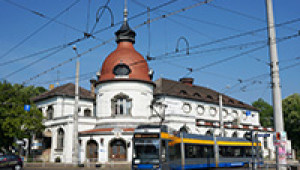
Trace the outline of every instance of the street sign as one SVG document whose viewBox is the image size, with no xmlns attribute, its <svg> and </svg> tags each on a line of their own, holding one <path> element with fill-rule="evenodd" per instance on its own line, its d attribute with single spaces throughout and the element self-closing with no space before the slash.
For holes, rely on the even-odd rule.
<svg viewBox="0 0 300 170">
<path fill-rule="evenodd" d="M 24 110 L 28 112 L 29 110 L 30 112 L 30 105 L 24 105 Z"/>
<path fill-rule="evenodd" d="M 257 137 L 270 137 L 270 134 L 257 134 Z"/>
<path fill-rule="evenodd" d="M 251 111 L 247 110 L 246 112 L 246 116 L 250 116 L 251 115 Z"/>
</svg>

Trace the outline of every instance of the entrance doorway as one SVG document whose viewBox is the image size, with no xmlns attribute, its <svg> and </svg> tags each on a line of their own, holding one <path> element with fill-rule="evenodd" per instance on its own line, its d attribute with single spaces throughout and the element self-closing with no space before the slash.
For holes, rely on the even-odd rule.
<svg viewBox="0 0 300 170">
<path fill-rule="evenodd" d="M 87 143 L 86 154 L 86 158 L 91 162 L 97 162 L 98 160 L 98 145 L 96 141 L 94 140 L 89 140 Z"/>
<path fill-rule="evenodd" d="M 126 161 L 127 155 L 127 151 L 126 142 L 123 140 L 119 139 L 115 139 L 110 142 L 109 150 L 110 152 L 109 156 L 110 160 L 117 161 Z"/>
</svg>

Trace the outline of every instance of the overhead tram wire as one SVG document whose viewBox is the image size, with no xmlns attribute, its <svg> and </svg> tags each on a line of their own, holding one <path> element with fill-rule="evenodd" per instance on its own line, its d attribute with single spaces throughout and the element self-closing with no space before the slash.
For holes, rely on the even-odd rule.
<svg viewBox="0 0 300 170">
<path fill-rule="evenodd" d="M 43 60 L 44 60 L 50 57 L 68 47 L 69 46 L 65 46 L 65 47 L 60 48 L 51 53 L 47 55 L 32 62 L 31 62 L 28 64 L 15 71 L 12 72 L 4 76 L 2 79 L 6 79 L 26 69 L 27 69 L 32 66 Z"/>
<path fill-rule="evenodd" d="M 231 89 L 230 87 L 231 90 L 242 84 L 253 81 L 264 78 L 271 75 L 269 74 L 271 73 L 262 73 L 264 74 L 260 74 L 249 78 L 243 80 L 239 79 L 239 83 L 234 84 L 232 87 Z M 294 67 L 299 66 L 300 66 L 300 62 L 293 64 L 283 67 L 281 67 L 279 68 L 280 72 L 285 71 Z"/>
<path fill-rule="evenodd" d="M 85 32 L 72 26 L 67 24 L 63 22 L 57 21 L 57 20 L 50 17 L 40 12 L 30 9 L 29 8 L 24 6 L 11 1 L 12 0 L 3 0 L 6 2 L 17 7 L 30 12 L 33 14 L 45 19 L 49 20 L 49 21 L 53 20 L 52 22 L 56 23 L 65 27 L 81 33 L 85 33 Z"/>
<path fill-rule="evenodd" d="M 232 56 L 224 59 L 219 60 L 203 66 L 198 68 L 194 69 L 194 71 L 198 71 L 221 63 L 226 62 L 233 59 L 241 57 L 245 55 L 259 50 L 266 47 L 268 45 L 266 44 L 261 46 L 260 46 L 246 51 Z M 290 36 L 287 36 L 277 41 L 277 43 L 283 42 L 283 41 L 300 36 L 300 34 L 298 33 L 296 34 L 294 34 Z"/>
<path fill-rule="evenodd" d="M 242 32 L 242 30 L 231 27 L 224 25 L 220 24 L 207 21 L 199 19 L 200 18 L 194 18 L 192 17 L 179 14 L 176 14 L 176 16 L 187 19 L 198 22 L 208 25 L 210 25 L 216 27 L 233 31 L 237 31 Z M 136 0 L 133 0 L 131 1 L 138 5 L 142 7 L 146 8 L 146 5 L 143 4 Z M 165 13 L 170 11 L 168 11 L 164 10 L 158 10 Z M 159 15 L 158 13 L 157 15 Z"/>
<path fill-rule="evenodd" d="M 210 45 L 218 43 L 225 41 L 231 40 L 237 38 L 248 35 L 263 31 L 267 30 L 267 27 L 264 27 L 249 31 L 248 31 L 241 33 L 233 35 L 218 39 L 213 41 L 207 42 L 190 47 L 189 46 L 189 50 L 191 50 L 195 48 L 201 48 Z M 279 27 L 290 24 L 300 21 L 300 18 L 295 18 L 297 19 L 294 19 L 277 24 L 274 25 L 274 27 Z M 169 55 L 177 53 L 176 51 L 172 51 L 170 52 L 169 52 L 162 54 L 158 56 L 153 57 L 154 61 L 157 57 Z M 182 52 L 187 50 L 187 48 L 183 48 L 178 51 L 178 52 Z"/>
<path fill-rule="evenodd" d="M 248 48 L 252 46 L 260 45 L 261 44 L 268 45 L 268 40 L 257 40 L 259 41 L 254 41 L 238 44 L 230 45 L 219 47 L 208 49 L 201 50 L 197 51 L 189 51 L 189 55 L 185 54 L 187 53 L 182 53 L 171 55 L 170 54 L 170 53 L 160 55 L 157 57 L 152 57 L 152 60 L 149 61 L 157 61 L 161 60 L 172 59 L 180 57 L 189 57 L 198 54 L 202 54 L 212 52 L 221 51 L 231 49 L 238 49 L 240 50 Z M 287 39 L 291 39 L 293 37 L 299 36 L 299 34 L 294 34 L 292 35 L 286 36 L 278 38 L 277 39 L 276 41 L 283 41 Z M 197 47 L 200 48 L 201 48 L 201 46 Z M 257 58 L 254 59 L 258 60 Z M 193 49 L 195 49 L 194 46 Z M 265 63 L 267 62 L 262 62 Z"/>
<path fill-rule="evenodd" d="M 189 52 L 189 55 L 188 55 L 185 53 L 183 53 L 172 55 L 167 54 L 163 56 L 163 55 L 158 56 L 160 57 L 153 57 L 153 60 L 149 60 L 152 61 L 157 61 L 161 60 L 170 59 L 181 57 L 189 57 L 198 54 L 202 54 L 212 52 L 221 51 L 231 49 L 245 49 L 251 47 L 249 46 L 253 46 L 261 44 L 267 44 L 267 40 L 258 40 L 260 41 L 255 41 L 239 44 L 231 45 L 220 47 L 219 47 L 208 49 L 197 51 Z"/>
<path fill-rule="evenodd" d="M 41 76 L 62 66 L 63 65 L 72 61 L 78 57 L 80 57 L 102 46 L 114 40 L 116 38 L 112 38 L 110 39 L 105 41 L 100 44 L 95 46 L 91 48 L 90 48 L 77 56 L 69 58 L 69 59 L 62 62 L 57 65 L 54 66 L 49 69 L 46 70 L 22 82 L 24 83 L 21 84 L 26 84 L 31 81 Z M 149 22 L 151 22 L 150 23 L 158 20 L 164 18 L 174 15 L 178 13 L 183 12 L 185 11 L 201 5 L 208 3 L 207 1 L 199 3 L 201 2 L 189 6 L 188 7 L 182 8 L 173 12 L 155 18 L 147 22 L 148 21 L 145 21 L 142 23 L 132 28 L 135 29 L 139 28 L 144 25 L 145 25 Z M 175 1 L 177 0 L 172 0 Z M 212 0 L 211 0 L 210 1 L 208 2 L 212 1 Z"/>
<path fill-rule="evenodd" d="M 32 37 L 38 33 L 46 27 L 51 23 L 55 21 L 56 19 L 69 10 L 77 4 L 80 0 L 75 0 L 74 2 L 62 11 L 60 12 L 53 18 L 46 23 L 44 24 L 40 27 L 27 36 L 22 40 L 11 48 L 6 52 L 0 56 L 0 59 L 6 56 L 23 44 L 27 41 Z"/>
<path fill-rule="evenodd" d="M 93 34 L 96 27 L 96 26 L 102 17 L 104 13 L 105 9 L 106 8 L 102 8 L 102 10 L 99 17 L 97 15 L 96 21 L 92 28 L 90 32 L 90 34 Z M 110 2 L 110 0 L 107 0 L 104 6 L 107 7 Z"/>
<path fill-rule="evenodd" d="M 36 56 L 36 55 L 44 53 L 43 51 L 48 52 L 46 51 L 51 51 L 53 48 L 53 50 L 62 46 L 64 46 L 70 44 L 74 44 L 76 43 L 87 39 L 86 35 L 85 37 L 76 39 L 77 40 L 71 41 L 62 45 L 60 45 L 53 47 L 31 54 L 28 55 L 20 58 L 18 59 L 13 59 L 9 61 L 1 63 L 0 62 L 0 66 L 13 63 L 17 61 L 19 61 Z M 149 10 L 153 11 L 155 10 L 171 4 L 172 3 L 177 1 L 179 0 L 171 0 L 171 1 L 161 4 Z M 104 31 L 114 27 L 117 25 L 123 23 L 123 21 L 121 21 L 117 23 L 119 24 L 114 24 L 113 26 L 106 27 L 101 30 L 98 30 L 96 34 L 97 34 Z M 142 13 L 140 13 L 133 16 L 134 17 L 129 17 L 128 20 L 131 20 L 139 16 L 141 16 Z M 90 35 L 93 36 L 94 39 L 95 37 L 94 35 Z M 23 6 L 19 6 L 22 7 L 23 9 Z M 103 43 L 103 40 L 99 40 L 102 41 Z M 144 11 L 143 14 L 145 13 Z M 18 5 L 17 3 L 16 5 Z M 24 8 L 26 8 L 25 6 Z"/>
<path fill-rule="evenodd" d="M 231 9 L 230 9 L 220 6 L 214 4 L 210 4 L 208 5 L 217 9 L 232 13 L 237 15 L 245 17 L 249 19 L 255 20 L 261 22 L 265 23 L 268 22 L 264 19 L 259 18 L 245 13 L 242 13 L 242 12 Z M 285 28 L 286 28 L 292 31 L 296 31 L 296 29 L 285 26 Z"/>
<path fill-rule="evenodd" d="M 154 11 L 161 8 L 169 5 L 179 0 L 171 0 L 165 3 L 163 3 L 153 8 L 150 8 L 150 12 Z M 114 27 L 123 23 L 123 19 L 122 21 L 120 21 L 114 24 L 114 26 L 111 26 L 105 27 L 99 30 L 94 32 L 93 34 L 95 35 L 99 33 L 109 29 L 109 28 Z M 141 16 L 147 14 L 148 10 L 141 12 L 128 18 L 128 21 L 132 20 Z M 145 22 L 147 22 L 146 20 Z"/>
<path fill-rule="evenodd" d="M 86 29 L 86 33 L 90 32 L 89 31 L 89 24 L 90 16 L 90 12 L 91 0 L 88 0 L 87 13 L 87 20 Z"/>
<path fill-rule="evenodd" d="M 89 76 L 89 79 L 92 74 L 94 74 L 95 76 L 96 71 L 92 71 L 94 72 L 90 72 L 84 73 L 79 75 L 80 79 L 84 78 L 88 76 Z M 34 84 L 40 84 L 38 85 L 44 84 L 48 84 L 57 82 L 57 79 L 52 79 L 54 80 L 50 80 L 41 82 L 34 82 Z M 75 80 L 73 79 L 77 76 L 67 76 L 69 77 L 64 77 L 59 79 L 59 81 L 62 81 Z"/>
</svg>

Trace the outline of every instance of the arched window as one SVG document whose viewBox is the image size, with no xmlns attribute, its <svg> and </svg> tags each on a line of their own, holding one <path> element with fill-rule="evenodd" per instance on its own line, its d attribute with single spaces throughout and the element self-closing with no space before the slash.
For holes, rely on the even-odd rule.
<svg viewBox="0 0 300 170">
<path fill-rule="evenodd" d="M 189 128 L 185 125 L 183 125 L 179 130 L 180 132 L 187 133 L 189 132 Z"/>
<path fill-rule="evenodd" d="M 57 134 L 58 132 L 57 137 L 57 149 L 63 149 L 64 145 L 64 132 L 62 128 L 59 128 Z"/>
<path fill-rule="evenodd" d="M 84 117 L 92 117 L 91 110 L 87 108 L 87 109 L 84 110 Z"/>
<path fill-rule="evenodd" d="M 237 132 L 235 132 L 232 134 L 232 138 L 233 137 L 237 138 L 238 136 Z"/>
<path fill-rule="evenodd" d="M 122 93 L 121 93 L 117 95 L 112 99 L 111 103 L 112 105 L 112 111 L 113 115 L 131 115 L 132 101 L 132 99 L 131 99 L 126 95 Z"/>
<path fill-rule="evenodd" d="M 207 136 L 213 136 L 213 134 L 212 130 L 208 130 L 206 133 Z"/>
<path fill-rule="evenodd" d="M 87 157 L 90 161 L 91 162 L 97 162 L 98 160 L 98 145 L 96 141 L 94 140 L 90 140 L 87 142 L 86 151 L 86 159 Z"/>
<path fill-rule="evenodd" d="M 53 119 L 53 117 L 54 109 L 52 105 L 48 107 L 46 112 L 47 114 L 47 118 L 48 120 Z"/>
</svg>

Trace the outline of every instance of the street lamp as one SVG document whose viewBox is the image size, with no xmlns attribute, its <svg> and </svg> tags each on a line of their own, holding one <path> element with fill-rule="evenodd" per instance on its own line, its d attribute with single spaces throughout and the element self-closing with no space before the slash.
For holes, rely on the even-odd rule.
<svg viewBox="0 0 300 170">
<path fill-rule="evenodd" d="M 80 55 L 78 53 L 77 48 L 78 47 L 74 46 L 72 48 L 75 52 L 77 56 L 76 63 L 76 70 L 75 87 L 75 101 L 74 108 L 73 123 L 73 145 L 72 162 L 75 163 L 77 159 L 79 164 L 78 153 L 79 153 L 78 150 L 78 114 L 79 92 L 79 70 L 80 64 L 79 59 Z"/>
</svg>

